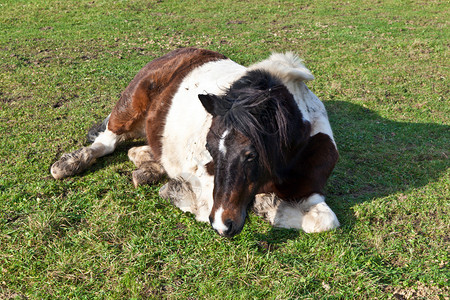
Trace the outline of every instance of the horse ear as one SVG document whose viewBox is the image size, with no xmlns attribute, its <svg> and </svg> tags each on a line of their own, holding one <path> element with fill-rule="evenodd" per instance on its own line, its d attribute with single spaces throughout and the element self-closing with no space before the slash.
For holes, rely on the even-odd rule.
<svg viewBox="0 0 450 300">
<path fill-rule="evenodd" d="M 199 94 L 198 97 L 207 112 L 214 116 L 216 116 L 216 104 L 219 98 L 215 95 L 209 94 Z"/>
</svg>

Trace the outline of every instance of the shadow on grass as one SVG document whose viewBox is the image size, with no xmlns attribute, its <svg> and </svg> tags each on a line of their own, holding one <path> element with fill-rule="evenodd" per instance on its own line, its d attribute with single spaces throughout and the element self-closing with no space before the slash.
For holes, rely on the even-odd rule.
<svg viewBox="0 0 450 300">
<path fill-rule="evenodd" d="M 438 180 L 449 167 L 448 148 L 450 141 L 450 126 L 430 123 L 410 123 L 393 121 L 382 117 L 370 110 L 355 104 L 339 101 L 327 101 L 326 105 L 340 154 L 340 159 L 327 185 L 327 193 L 328 201 L 339 217 L 352 218 L 350 207 L 356 204 L 421 187 Z"/>
<path fill-rule="evenodd" d="M 137 140 L 135 141 L 128 141 L 119 143 L 117 147 L 113 153 L 100 158 L 91 166 L 86 170 L 76 176 L 82 177 L 86 175 L 91 173 L 95 173 L 104 168 L 110 165 L 114 164 L 118 164 L 130 161 L 128 157 L 128 150 L 134 147 L 138 147 L 146 145 L 146 142 L 142 140 Z M 131 178 L 131 172 L 129 172 L 130 180 Z"/>
<path fill-rule="evenodd" d="M 356 221 L 351 208 L 356 204 L 422 187 L 431 182 L 437 181 L 450 166 L 449 160 L 450 126 L 430 123 L 410 123 L 394 121 L 382 117 L 376 113 L 359 105 L 341 101 L 326 101 L 326 106 L 340 154 L 340 159 L 327 184 L 327 202 L 343 225 L 349 230 Z M 260 240 L 272 247 L 298 237 L 298 231 L 273 228 L 266 234 L 257 236 Z"/>
</svg>

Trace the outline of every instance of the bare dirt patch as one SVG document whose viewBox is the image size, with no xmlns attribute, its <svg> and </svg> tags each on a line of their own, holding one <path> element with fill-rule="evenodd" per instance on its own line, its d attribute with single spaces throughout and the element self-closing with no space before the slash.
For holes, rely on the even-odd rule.
<svg viewBox="0 0 450 300">
<path fill-rule="evenodd" d="M 448 300 L 450 292 L 449 288 L 447 287 L 440 288 L 436 286 L 428 286 L 420 282 L 417 282 L 417 286 L 413 287 L 405 288 L 396 288 L 389 286 L 385 288 L 386 292 L 393 295 L 393 298 L 401 300 L 406 299 L 426 299 L 435 300 L 444 299 Z"/>
</svg>

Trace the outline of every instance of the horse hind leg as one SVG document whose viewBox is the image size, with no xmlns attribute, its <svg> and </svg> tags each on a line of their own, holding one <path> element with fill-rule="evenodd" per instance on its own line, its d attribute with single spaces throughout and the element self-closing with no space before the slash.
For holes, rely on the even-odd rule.
<svg viewBox="0 0 450 300">
<path fill-rule="evenodd" d="M 131 161 L 136 165 L 137 169 L 132 172 L 132 178 L 134 186 L 138 187 L 139 185 L 152 184 L 160 180 L 160 178 L 164 175 L 165 171 L 159 162 L 155 159 L 150 146 L 143 146 L 139 147 L 134 147 L 129 150 L 128 155 Z"/>
</svg>

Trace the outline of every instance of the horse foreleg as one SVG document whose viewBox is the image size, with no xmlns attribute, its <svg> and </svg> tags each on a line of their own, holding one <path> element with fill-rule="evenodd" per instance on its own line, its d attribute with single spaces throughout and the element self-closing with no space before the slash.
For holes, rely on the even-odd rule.
<svg viewBox="0 0 450 300">
<path fill-rule="evenodd" d="M 318 194 L 313 194 L 305 199 L 304 201 L 297 203 L 291 203 L 283 200 L 272 194 L 260 194 L 256 196 L 253 209 L 256 214 L 262 216 L 274 226 L 278 227 L 287 228 L 300 229 L 308 233 L 319 232 L 330 230 L 340 226 L 338 219 L 334 213 L 325 202 L 323 196 Z"/>
</svg>

